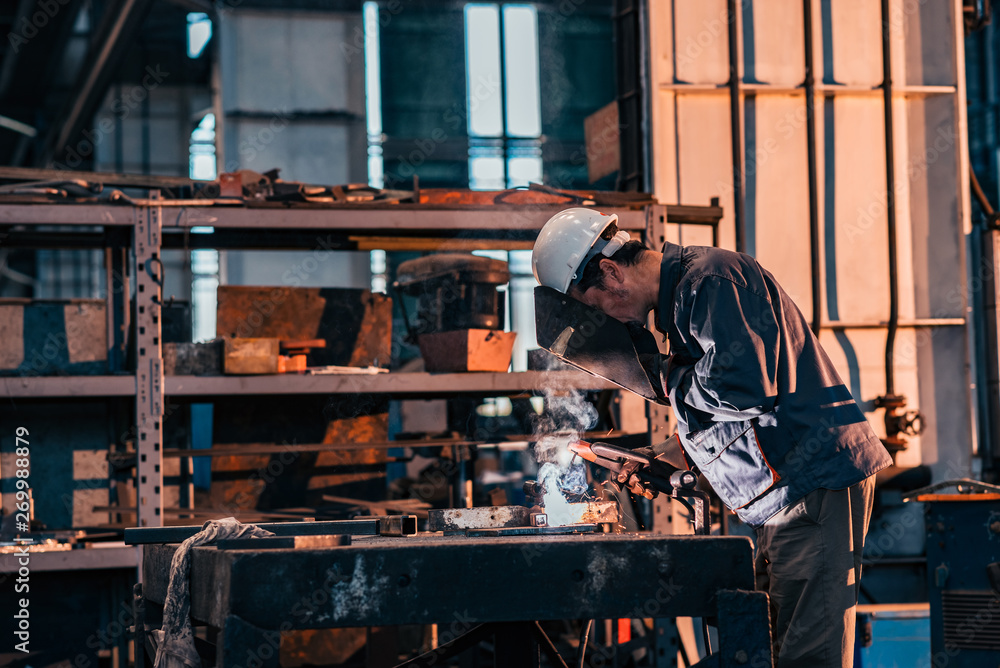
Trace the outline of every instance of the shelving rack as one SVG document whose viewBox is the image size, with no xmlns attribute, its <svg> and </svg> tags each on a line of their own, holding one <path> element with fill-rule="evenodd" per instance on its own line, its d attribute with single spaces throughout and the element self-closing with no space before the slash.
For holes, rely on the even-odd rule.
<svg viewBox="0 0 1000 668">
<path fill-rule="evenodd" d="M 9 247 L 104 247 L 108 285 L 118 278 L 122 289 L 107 291 L 109 364 L 122 371 L 113 375 L 58 377 L 0 377 L 0 396 L 54 400 L 87 397 L 133 397 L 137 462 L 137 525 L 163 526 L 162 485 L 163 406 L 167 397 L 204 398 L 238 395 L 268 395 L 372 393 L 398 397 L 436 397 L 462 393 L 492 396 L 538 390 L 554 384 L 561 388 L 612 389 L 614 385 L 579 371 L 444 374 L 412 373 L 336 376 L 164 376 L 160 333 L 163 271 L 159 253 L 165 248 L 368 250 L 378 248 L 420 250 L 529 249 L 542 223 L 566 205 L 498 205 L 486 207 L 404 204 L 382 205 L 340 205 L 249 203 L 238 200 L 161 200 L 157 190 L 144 199 L 122 197 L 108 203 L 80 203 L 8 198 L 0 202 L 0 231 L 7 232 L 2 242 Z M 600 207 L 602 211 L 619 215 L 619 226 L 657 249 L 665 241 L 666 222 L 710 226 L 716 243 L 722 211 L 714 202 L 711 206 L 648 205 L 635 208 Z M 129 331 L 133 337 L 134 364 L 124 360 Z M 190 234 L 194 227 L 211 227 L 213 232 Z M 663 418 L 659 411 L 649 411 L 651 423 Z M 134 303 L 130 298 L 132 280 L 135 284 Z"/>
</svg>

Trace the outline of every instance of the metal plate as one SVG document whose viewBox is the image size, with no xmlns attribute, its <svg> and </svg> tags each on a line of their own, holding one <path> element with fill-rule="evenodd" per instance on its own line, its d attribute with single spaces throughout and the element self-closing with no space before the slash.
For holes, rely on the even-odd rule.
<svg viewBox="0 0 1000 668">
<path fill-rule="evenodd" d="M 529 508 L 521 506 L 506 505 L 504 506 L 487 506 L 472 508 L 438 509 L 428 511 L 428 530 L 433 531 L 464 531 L 468 529 L 493 529 L 509 527 L 530 527 Z"/>
</svg>

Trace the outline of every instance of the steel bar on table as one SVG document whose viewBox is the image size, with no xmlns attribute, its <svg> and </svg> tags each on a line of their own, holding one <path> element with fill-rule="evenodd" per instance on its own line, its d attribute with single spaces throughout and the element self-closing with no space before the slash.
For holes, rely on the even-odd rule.
<svg viewBox="0 0 1000 668">
<path fill-rule="evenodd" d="M 417 517 L 409 515 L 397 515 L 344 520 L 305 522 L 258 523 L 254 525 L 267 530 L 278 536 L 298 536 L 339 534 L 343 535 L 400 536 L 416 534 Z M 124 540 L 127 545 L 168 543 L 179 543 L 203 530 L 201 526 L 174 527 L 125 528 Z"/>
</svg>

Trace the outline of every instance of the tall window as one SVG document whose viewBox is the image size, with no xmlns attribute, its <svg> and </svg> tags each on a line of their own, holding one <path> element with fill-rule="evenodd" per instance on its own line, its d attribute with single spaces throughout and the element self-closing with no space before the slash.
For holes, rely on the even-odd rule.
<svg viewBox="0 0 1000 668">
<path fill-rule="evenodd" d="M 192 280 L 192 318 L 193 338 L 195 342 L 214 340 L 216 333 L 216 314 L 217 300 L 216 293 L 220 280 L 220 256 L 217 250 L 209 249 L 191 250 L 190 256 Z M 205 180 L 214 180 L 217 176 L 215 138 L 215 114 L 207 113 L 190 135 L 190 152 L 189 175 L 192 179 Z M 192 227 L 192 234 L 211 233 L 214 229 L 210 227 Z"/>
<path fill-rule="evenodd" d="M 470 3 L 465 5 L 466 105 L 466 121 L 469 138 L 468 169 L 470 187 L 474 189 L 502 189 L 542 181 L 541 132 L 541 115 L 539 85 L 538 21 L 535 6 L 526 4 Z M 377 2 L 364 3 L 364 45 L 365 49 L 369 182 L 373 187 L 384 187 L 382 110 L 381 105 L 380 22 Z"/>
<path fill-rule="evenodd" d="M 519 4 L 476 4 L 466 4 L 466 58 L 470 188 L 475 189 L 503 189 L 542 180 L 542 174 L 537 15 L 534 6 Z"/>
</svg>

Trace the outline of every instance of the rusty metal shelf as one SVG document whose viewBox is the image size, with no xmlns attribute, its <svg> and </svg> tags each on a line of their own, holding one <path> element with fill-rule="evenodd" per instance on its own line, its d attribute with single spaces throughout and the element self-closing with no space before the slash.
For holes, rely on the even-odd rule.
<svg viewBox="0 0 1000 668">
<path fill-rule="evenodd" d="M 61 550 L 46 550 L 35 547 L 29 548 L 31 552 L 31 572 L 124 569 L 136 569 L 140 563 L 140 548 L 120 544 L 114 546 L 90 547 L 83 549 Z M 0 555 L 0 573 L 16 573 L 19 567 L 17 555 L 12 553 Z"/>
<path fill-rule="evenodd" d="M 0 377 L 0 396 L 8 398 L 61 398 L 117 397 L 136 396 L 136 377 L 132 374 L 126 375 L 100 376 L 21 377 Z"/>
<path fill-rule="evenodd" d="M 394 373 L 370 375 L 314 375 L 206 376 L 165 376 L 164 381 L 164 394 L 173 397 L 202 397 L 238 395 L 350 394 L 354 393 L 385 394 L 396 396 L 422 396 L 464 393 L 507 394 L 551 388 L 588 390 L 615 389 L 611 383 L 578 371 L 561 371 L 502 373 Z M 12 398 L 88 398 L 93 397 L 136 396 L 136 381 L 133 375 L 113 376 L 0 377 L 0 396 Z"/>
<path fill-rule="evenodd" d="M 370 375 L 316 375 L 216 376 L 165 376 L 165 395 L 172 397 L 196 397 L 238 395 L 348 394 L 389 394 L 396 396 L 452 395 L 460 393 L 500 394 L 539 390 L 545 388 L 590 389 L 610 389 L 616 386 L 581 371 L 562 371 L 503 373 L 393 373 Z"/>
<path fill-rule="evenodd" d="M 447 235 L 470 230 L 495 232 L 497 238 L 504 238 L 512 232 L 533 232 L 539 230 L 548 217 L 566 207 L 560 204 L 531 206 L 499 205 L 486 207 L 402 204 L 386 205 L 308 205 L 288 206 L 275 204 L 251 206 L 229 205 L 225 206 L 199 205 L 190 201 L 181 206 L 170 200 L 162 200 L 162 230 L 187 230 L 197 227 L 263 232 L 278 230 L 320 230 L 330 232 L 348 232 L 354 235 L 384 235 L 421 233 L 436 235 Z M 81 203 L 4 202 L 0 207 L 0 225 L 112 226 L 121 227 L 135 225 L 135 208 L 129 204 Z M 670 222 L 709 225 L 716 224 L 723 214 L 719 206 L 662 205 Z M 618 214 L 621 228 L 639 232 L 647 228 L 647 208 L 602 207 L 601 211 Z M 321 247 L 324 240 L 322 236 L 311 240 L 312 247 Z"/>
</svg>

